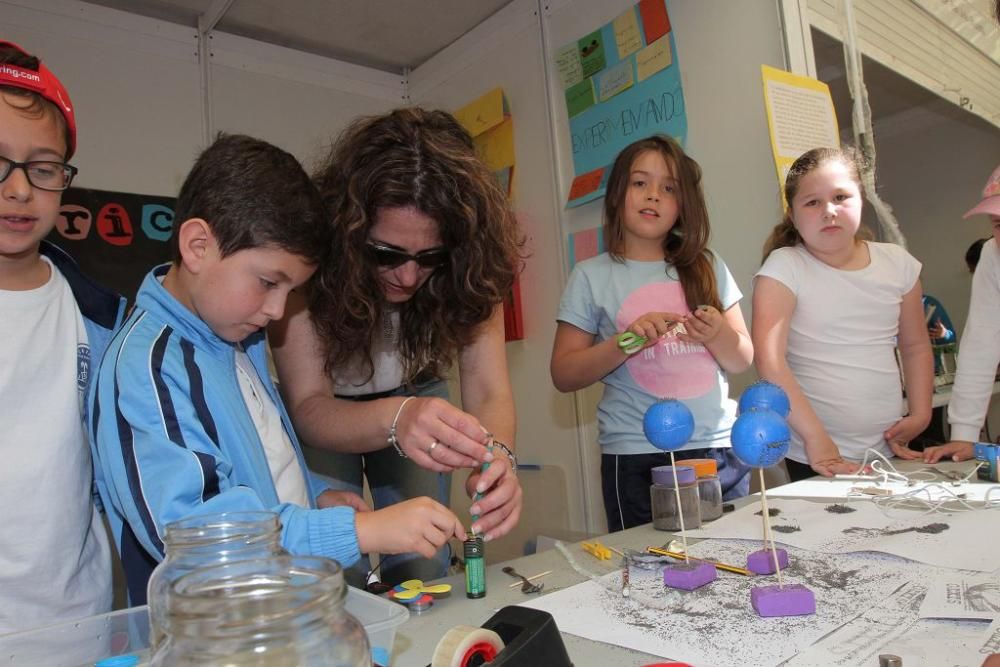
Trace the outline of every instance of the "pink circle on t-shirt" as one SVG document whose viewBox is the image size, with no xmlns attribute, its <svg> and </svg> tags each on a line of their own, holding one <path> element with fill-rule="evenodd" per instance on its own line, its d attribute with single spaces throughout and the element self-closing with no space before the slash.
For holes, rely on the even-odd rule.
<svg viewBox="0 0 1000 667">
<path fill-rule="evenodd" d="M 709 392 L 716 383 L 718 365 L 709 351 L 701 344 L 684 342 L 671 333 L 652 346 L 632 355 L 626 362 L 626 367 L 635 381 L 642 389 L 659 398 L 689 399 L 699 397 Z M 624 301 L 616 317 L 618 329 L 623 331 L 639 317 L 650 312 L 671 312 L 683 315 L 690 315 L 680 282 L 671 281 L 647 284 L 633 291 Z"/>
</svg>

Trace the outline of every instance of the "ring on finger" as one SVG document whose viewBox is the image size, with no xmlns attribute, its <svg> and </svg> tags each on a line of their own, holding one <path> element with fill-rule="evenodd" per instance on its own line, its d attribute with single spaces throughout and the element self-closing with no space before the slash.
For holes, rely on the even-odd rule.
<svg viewBox="0 0 1000 667">
<path fill-rule="evenodd" d="M 427 452 L 429 456 L 440 443 L 437 439 L 434 439 L 431 444 Z"/>
</svg>

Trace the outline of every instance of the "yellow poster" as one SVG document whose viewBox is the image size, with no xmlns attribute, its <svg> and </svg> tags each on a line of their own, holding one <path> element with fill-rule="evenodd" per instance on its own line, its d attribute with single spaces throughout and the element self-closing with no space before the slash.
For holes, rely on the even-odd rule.
<svg viewBox="0 0 1000 667">
<path fill-rule="evenodd" d="M 825 146 L 836 147 L 840 145 L 838 124 L 829 88 L 825 83 L 808 77 L 797 75 L 764 65 L 762 65 L 762 79 L 766 113 L 777 174 L 779 189 L 783 189 L 786 174 L 792 163 L 805 152 L 813 148 Z"/>
<path fill-rule="evenodd" d="M 454 116 L 472 136 L 478 152 L 487 165 L 496 175 L 501 184 L 506 184 L 505 191 L 512 196 L 513 182 L 512 176 L 515 162 L 513 124 L 507 101 L 502 89 L 498 87 L 454 112 Z"/>
<path fill-rule="evenodd" d="M 458 110 L 453 114 L 462 126 L 474 137 L 498 125 L 504 120 L 506 103 L 502 89 L 498 87 L 490 91 L 474 101 Z"/>
</svg>

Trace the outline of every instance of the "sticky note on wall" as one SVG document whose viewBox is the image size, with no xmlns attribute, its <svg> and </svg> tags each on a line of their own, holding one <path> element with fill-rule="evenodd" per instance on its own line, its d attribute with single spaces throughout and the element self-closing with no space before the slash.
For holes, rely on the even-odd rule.
<svg viewBox="0 0 1000 667">
<path fill-rule="evenodd" d="M 637 77 L 640 82 L 671 65 L 672 59 L 669 41 L 669 35 L 665 35 L 637 53 L 636 57 L 637 73 Z"/>
<path fill-rule="evenodd" d="M 671 28 L 670 22 L 668 17 L 664 0 L 640 0 L 639 5 L 639 10 L 643 25 L 647 45 L 654 42 L 664 35 L 670 32 Z"/>
<path fill-rule="evenodd" d="M 565 93 L 568 114 L 571 118 L 579 114 L 594 105 L 595 99 L 593 87 L 591 79 L 587 78 L 566 90 Z"/>
<path fill-rule="evenodd" d="M 616 18 L 613 23 L 613 27 L 618 53 L 619 59 L 624 60 L 630 55 L 640 49 L 643 44 L 634 6 L 630 8 Z"/>
</svg>

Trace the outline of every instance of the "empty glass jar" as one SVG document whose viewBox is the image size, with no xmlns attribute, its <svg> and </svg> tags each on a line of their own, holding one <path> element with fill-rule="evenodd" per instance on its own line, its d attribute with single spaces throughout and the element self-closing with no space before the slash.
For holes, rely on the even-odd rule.
<svg viewBox="0 0 1000 667">
<path fill-rule="evenodd" d="M 336 561 L 322 557 L 280 556 L 267 559 L 238 561 L 196 570 L 175 581 L 169 590 L 167 601 L 168 636 L 150 663 L 155 666 L 185 667 L 197 665 L 213 667 L 371 667 L 369 643 L 364 628 L 345 608 L 346 587 L 342 569 Z"/>
<path fill-rule="evenodd" d="M 238 560 L 263 558 L 286 554 L 280 542 L 281 526 L 277 514 L 269 511 L 247 511 L 196 516 L 167 524 L 164 534 L 165 559 L 153 570 L 146 588 L 150 619 L 150 646 L 153 651 L 160 645 L 165 633 L 166 598 L 169 587 L 174 581 L 198 568 Z"/>
</svg>

